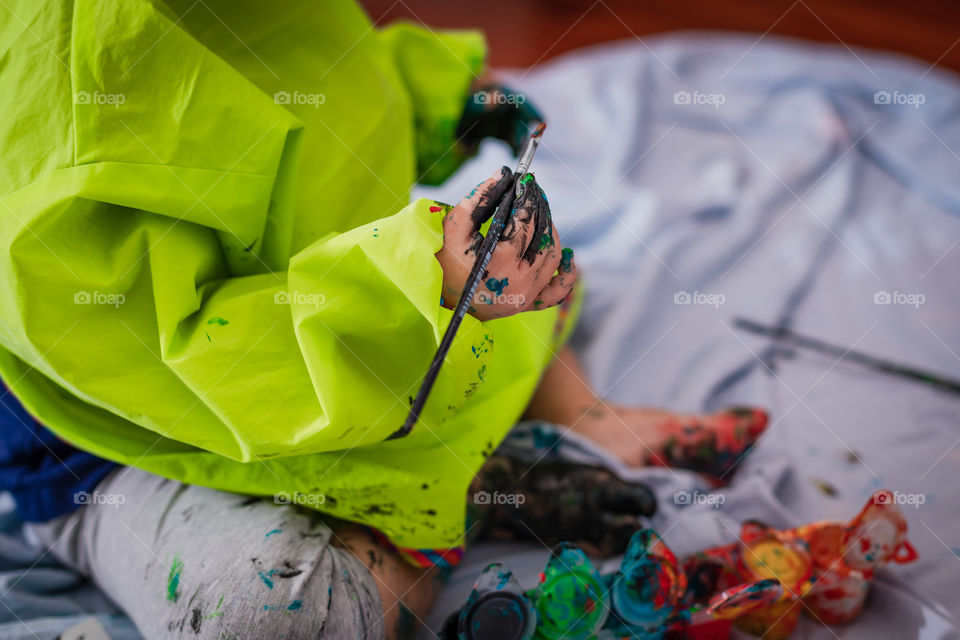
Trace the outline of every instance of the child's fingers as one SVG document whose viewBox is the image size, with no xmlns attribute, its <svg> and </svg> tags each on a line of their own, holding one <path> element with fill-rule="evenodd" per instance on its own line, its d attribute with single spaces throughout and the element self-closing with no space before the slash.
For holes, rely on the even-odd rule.
<svg viewBox="0 0 960 640">
<path fill-rule="evenodd" d="M 533 303 L 533 309 L 544 309 L 559 304 L 570 294 L 577 280 L 577 271 L 573 259 L 573 250 L 565 247 L 562 252 L 558 273 L 552 278 Z"/>
<path fill-rule="evenodd" d="M 519 265 L 525 259 L 531 267 L 536 259 L 539 244 L 545 231 L 549 231 L 550 221 L 549 208 L 544 194 L 535 181 L 533 174 L 526 173 L 518 181 L 518 195 L 506 224 L 501 241 L 512 248 L 514 255 L 514 262 Z"/>
<path fill-rule="evenodd" d="M 614 475 L 610 480 L 602 485 L 602 505 L 605 510 L 611 513 L 620 514 L 641 515 L 647 517 L 651 517 L 655 514 L 657 507 L 655 496 L 647 486 L 640 483 L 633 483 L 622 480 Z"/>
<path fill-rule="evenodd" d="M 498 204 L 512 183 L 512 172 L 508 167 L 504 166 L 488 179 L 479 184 L 452 209 L 444 219 L 444 237 L 454 243 L 470 246 L 478 236 L 479 227 L 494 214 Z"/>
<path fill-rule="evenodd" d="M 537 247 L 536 260 L 533 266 L 537 269 L 532 286 L 532 291 L 539 292 L 545 288 L 559 268 L 562 258 L 562 248 L 555 225 L 551 224 L 531 246 Z"/>
<path fill-rule="evenodd" d="M 552 247 L 557 247 L 557 239 L 553 234 L 553 227 L 550 209 L 546 196 L 541 188 L 534 180 L 532 174 L 526 174 L 525 179 L 529 176 L 530 206 L 533 212 L 530 237 L 522 257 L 529 265 L 533 266 L 539 256 Z"/>
<path fill-rule="evenodd" d="M 497 245 L 494 249 L 487 267 L 488 274 L 492 274 L 499 278 L 509 277 L 514 284 L 518 284 L 521 274 L 518 268 L 518 255 L 517 244 L 523 240 L 516 237 L 523 234 L 524 228 L 518 220 L 518 215 L 517 201 L 513 192 L 507 192 L 503 198 L 504 206 L 510 207 L 510 213 L 507 217 Z"/>
<path fill-rule="evenodd" d="M 474 232 L 479 231 L 480 227 L 495 213 L 497 206 L 508 190 L 512 187 L 513 179 L 513 172 L 508 166 L 502 166 L 498 174 L 494 174 L 490 180 L 494 180 L 492 186 L 485 183 L 484 188 L 480 189 L 473 197 L 477 198 L 476 205 L 471 214 Z"/>
</svg>

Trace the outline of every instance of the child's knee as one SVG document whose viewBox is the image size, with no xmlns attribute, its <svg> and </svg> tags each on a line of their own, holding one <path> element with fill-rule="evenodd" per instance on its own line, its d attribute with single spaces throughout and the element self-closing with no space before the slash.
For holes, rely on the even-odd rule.
<svg viewBox="0 0 960 640">
<path fill-rule="evenodd" d="M 187 621 L 194 633 L 201 638 L 349 638 L 367 638 L 379 640 L 384 637 L 383 607 L 376 584 L 370 571 L 350 554 L 340 549 L 326 547 L 309 569 L 288 578 L 268 577 L 273 587 L 262 580 L 243 599 L 223 608 L 224 614 L 221 619 L 199 620 L 198 626 L 192 626 L 193 619 Z"/>
</svg>

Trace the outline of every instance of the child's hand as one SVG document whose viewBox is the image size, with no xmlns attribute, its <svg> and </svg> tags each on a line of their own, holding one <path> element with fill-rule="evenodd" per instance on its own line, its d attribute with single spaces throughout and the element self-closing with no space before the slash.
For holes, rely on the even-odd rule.
<svg viewBox="0 0 960 640">
<path fill-rule="evenodd" d="M 548 201 L 531 173 L 521 180 L 522 193 L 514 202 L 499 242 L 492 255 L 469 310 L 474 317 L 485 320 L 512 315 L 523 311 L 544 309 L 561 303 L 572 290 L 577 278 L 572 250 L 562 248 L 557 231 L 552 222 Z M 512 183 L 512 171 L 505 165 L 493 176 L 481 184 L 445 215 L 443 222 L 444 244 L 436 256 L 443 270 L 442 304 L 450 309 L 456 306 L 483 239 L 479 231 L 481 225 L 491 217 Z"/>
<path fill-rule="evenodd" d="M 489 458 L 472 483 L 468 500 L 468 511 L 479 521 L 480 537 L 504 540 L 532 540 L 548 547 L 565 540 L 573 541 L 591 556 L 608 557 L 622 553 L 634 532 L 643 527 L 642 517 L 651 517 L 657 510 L 656 500 L 650 489 L 641 483 L 625 481 L 606 469 L 577 463 L 553 460 L 524 461 L 503 454 L 495 454 Z M 506 502 L 488 500 L 483 497 L 483 491 L 489 496 L 495 493 L 514 497 Z"/>
</svg>

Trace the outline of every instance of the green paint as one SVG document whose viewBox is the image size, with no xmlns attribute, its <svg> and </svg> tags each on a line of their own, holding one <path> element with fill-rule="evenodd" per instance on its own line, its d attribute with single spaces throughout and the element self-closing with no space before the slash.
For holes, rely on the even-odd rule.
<svg viewBox="0 0 960 640">
<path fill-rule="evenodd" d="M 572 262 L 574 254 L 573 249 L 567 247 L 562 250 L 561 254 L 560 271 L 570 271 L 572 267 Z"/>
<path fill-rule="evenodd" d="M 549 247 L 556 246 L 551 232 L 544 232 L 541 236 L 538 247 L 541 251 Z"/>
<path fill-rule="evenodd" d="M 183 563 L 180 560 L 178 556 L 175 556 L 172 562 L 168 576 L 167 593 L 166 599 L 171 602 L 177 602 L 179 595 L 179 590 L 178 590 Z"/>
<path fill-rule="evenodd" d="M 214 316 L 209 319 L 207 323 L 208 325 L 212 325 L 216 324 L 222 326 L 229 324 L 229 321 L 225 319 L 218 316 Z"/>
<path fill-rule="evenodd" d="M 532 174 L 526 173 L 518 180 L 516 190 L 516 197 L 510 215 L 513 216 L 520 207 L 522 203 L 527 201 L 526 195 L 527 195 L 528 186 L 534 179 Z"/>
<path fill-rule="evenodd" d="M 546 640 L 576 637 L 581 638 L 594 637 L 608 616 L 607 591 L 600 576 L 584 553 L 571 543 L 562 543 L 555 547 L 544 571 L 541 583 L 536 591 L 534 604 L 538 614 L 537 636 Z"/>
<path fill-rule="evenodd" d="M 223 611 L 221 611 L 221 607 L 224 600 L 224 595 L 221 595 L 220 599 L 216 607 L 214 612 L 205 616 L 204 615 L 204 619 L 212 619 L 223 615 Z"/>
</svg>

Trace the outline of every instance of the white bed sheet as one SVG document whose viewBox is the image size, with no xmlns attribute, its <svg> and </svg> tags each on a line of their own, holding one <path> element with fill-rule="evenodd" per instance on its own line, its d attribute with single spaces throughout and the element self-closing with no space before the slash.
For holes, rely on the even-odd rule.
<svg viewBox="0 0 960 640">
<path fill-rule="evenodd" d="M 509 79 L 543 110 L 549 125 L 533 168 L 549 199 L 563 242 L 573 247 L 587 286 L 584 312 L 574 339 L 593 385 L 612 401 L 699 412 L 747 402 L 768 407 L 774 422 L 737 474 L 721 508 L 674 505 L 673 492 L 698 485 L 693 474 L 646 469 L 631 473 L 655 486 L 662 506 L 653 524 L 679 553 L 733 540 L 743 518 L 760 518 L 782 527 L 823 519 L 849 520 L 877 487 L 923 496 L 925 504 L 905 507 L 910 539 L 921 556 L 915 564 L 889 567 L 880 573 L 869 607 L 855 624 L 827 629 L 807 620 L 795 638 L 958 638 L 960 602 L 960 397 L 810 352 L 786 352 L 732 327 L 735 316 L 776 324 L 841 345 L 960 378 L 960 86 L 957 76 L 902 57 L 780 39 L 689 33 L 609 45 L 576 52 Z M 533 586 L 548 552 L 537 545 L 484 545 L 470 551 L 429 621 L 434 630 L 464 598 L 485 563 L 495 559 L 512 566 L 525 586 Z M 453 203 L 499 164 L 513 165 L 504 148 L 490 143 L 445 186 L 419 193 Z M 721 295 L 721 305 L 673 303 L 679 292 Z M 884 291 L 903 304 L 875 304 L 874 296 Z M 837 489 L 833 497 L 817 488 L 825 483 Z"/>
</svg>

